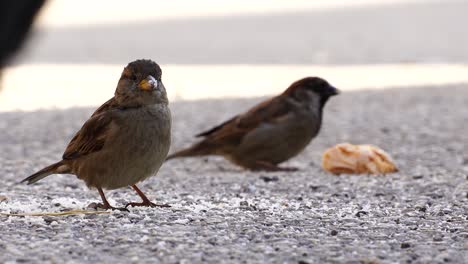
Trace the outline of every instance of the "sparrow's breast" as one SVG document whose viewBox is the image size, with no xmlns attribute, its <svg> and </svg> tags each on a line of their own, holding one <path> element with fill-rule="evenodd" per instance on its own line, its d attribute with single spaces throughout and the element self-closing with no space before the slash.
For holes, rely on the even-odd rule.
<svg viewBox="0 0 468 264">
<path fill-rule="evenodd" d="M 164 105 L 157 105 L 139 110 L 129 116 L 128 119 L 131 120 L 127 126 L 120 140 L 123 147 L 122 151 L 127 154 L 121 156 L 131 168 L 135 168 L 135 174 L 142 174 L 131 177 L 143 179 L 156 173 L 159 169 L 168 153 L 170 145 L 171 115 L 168 107 Z M 135 139 L 126 142 L 124 142 L 129 139 Z"/>
<path fill-rule="evenodd" d="M 90 186 L 101 187 L 108 189 L 115 189 L 131 185 L 143 180 L 157 173 L 169 151 L 170 143 L 171 115 L 168 106 L 155 106 L 141 109 L 128 110 L 122 113 L 115 120 L 117 124 L 118 128 L 113 137 L 106 142 L 104 148 L 100 151 L 86 158 L 81 164 L 80 170 L 83 175 L 77 175 L 86 181 Z"/>
</svg>

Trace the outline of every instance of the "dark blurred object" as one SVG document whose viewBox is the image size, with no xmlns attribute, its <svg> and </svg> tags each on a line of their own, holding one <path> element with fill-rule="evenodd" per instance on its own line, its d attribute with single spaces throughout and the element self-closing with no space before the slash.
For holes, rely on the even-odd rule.
<svg viewBox="0 0 468 264">
<path fill-rule="evenodd" d="M 45 2 L 45 0 L 1 0 L 0 3 L 0 71 L 5 67 L 9 60 L 21 46 L 26 38 L 27 35 L 36 15 Z"/>
</svg>

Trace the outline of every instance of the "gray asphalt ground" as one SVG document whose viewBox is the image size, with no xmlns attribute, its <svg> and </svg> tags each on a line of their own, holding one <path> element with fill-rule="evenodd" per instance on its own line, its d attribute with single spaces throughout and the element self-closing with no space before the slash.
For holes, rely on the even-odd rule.
<svg viewBox="0 0 468 264">
<path fill-rule="evenodd" d="M 111 25 L 91 25 L 39 30 L 19 59 L 18 63 L 110 63 L 125 64 L 137 58 L 154 58 L 161 64 L 326 64 L 330 65 L 357 64 L 431 62 L 468 63 L 468 36 L 466 27 L 468 4 L 468 0 L 440 0 L 417 3 L 406 3 L 378 6 L 358 6 L 353 8 L 322 10 L 309 10 L 250 16 L 244 15 L 204 18 L 185 18 L 162 21 L 149 21 Z"/>
<path fill-rule="evenodd" d="M 246 172 L 216 157 L 172 161 L 165 164 L 158 175 L 149 179 L 140 186 L 154 201 L 171 204 L 171 208 L 142 208 L 102 215 L 25 217 L 0 216 L 0 263 L 28 263 L 32 262 L 71 263 L 87 262 L 98 263 L 202 263 L 255 263 L 466 263 L 468 248 L 468 155 L 466 151 L 468 115 L 468 88 L 465 83 L 456 86 L 353 92 L 345 93 L 331 100 L 326 109 L 322 131 L 305 152 L 285 165 L 297 166 L 301 171 L 290 173 Z M 88 203 L 99 201 L 97 191 L 88 189 L 73 176 L 52 176 L 32 186 L 17 185 L 23 177 L 60 158 L 65 145 L 94 109 L 72 109 L 61 111 L 42 111 L 31 113 L 1 113 L 0 158 L 1 196 L 7 199 L 0 203 L 0 212 L 56 212 L 73 209 L 85 209 Z M 400 173 L 385 176 L 351 175 L 333 176 L 320 169 L 321 152 L 339 142 L 370 143 L 380 146 L 391 154 L 400 168 Z M 194 142 L 193 133 L 209 127 L 258 102 L 258 99 L 216 100 L 173 103 L 174 133 L 173 150 Z M 108 192 L 112 204 L 121 205 L 128 201 L 137 201 L 137 197 L 129 188 Z"/>
</svg>

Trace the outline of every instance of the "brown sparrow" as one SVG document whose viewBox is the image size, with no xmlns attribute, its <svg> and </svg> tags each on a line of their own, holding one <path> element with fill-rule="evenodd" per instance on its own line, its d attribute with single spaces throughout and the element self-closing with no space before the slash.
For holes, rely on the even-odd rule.
<svg viewBox="0 0 468 264">
<path fill-rule="evenodd" d="M 135 184 L 157 173 L 167 155 L 170 145 L 171 117 L 165 88 L 161 80 L 162 73 L 159 65 L 150 60 L 138 60 L 128 64 L 124 69 L 117 86 L 114 96 L 95 111 L 69 143 L 63 155 L 62 160 L 43 169 L 23 180 L 29 184 L 34 183 L 52 174 L 74 174 L 89 186 L 97 189 L 103 202 L 99 207 L 106 209 L 126 209 L 112 207 L 106 199 L 103 189 L 114 189 L 131 186 L 144 201 L 137 203 L 129 203 L 124 207 L 133 206 L 158 206 L 148 199 Z"/>
<path fill-rule="evenodd" d="M 207 131 L 200 133 L 196 137 L 205 137 L 201 141 L 188 148 L 169 155 L 166 160 L 182 157 L 210 155 L 220 155 L 242 167 L 252 170 L 278 171 L 283 170 L 297 170 L 293 168 L 282 168 L 277 165 L 299 154 L 319 132 L 321 125 L 323 108 L 329 97 L 336 95 L 340 92 L 323 79 L 316 77 L 308 77 L 292 83 L 289 88 L 280 95 L 264 101 L 243 114 L 238 115 L 219 125 Z"/>
</svg>

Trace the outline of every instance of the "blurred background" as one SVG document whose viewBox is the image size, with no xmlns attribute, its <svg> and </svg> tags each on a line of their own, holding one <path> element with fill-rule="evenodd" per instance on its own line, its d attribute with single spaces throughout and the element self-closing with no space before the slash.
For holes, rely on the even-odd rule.
<svg viewBox="0 0 468 264">
<path fill-rule="evenodd" d="M 130 61 L 142 58 L 152 59 L 162 66 L 164 82 L 171 100 L 188 100 L 208 98 L 249 97 L 277 94 L 298 78 L 315 75 L 323 77 L 344 91 L 360 89 L 408 88 L 425 85 L 439 85 L 468 82 L 468 0 L 291 0 L 287 1 L 279 0 L 200 0 L 196 1 L 182 0 L 165 1 L 145 0 L 83 0 L 79 1 L 49 0 L 40 11 L 27 42 L 17 55 L 9 63 L 2 73 L 0 96 L 0 111 L 32 110 L 100 105 L 112 96 L 122 69 Z"/>
</svg>

